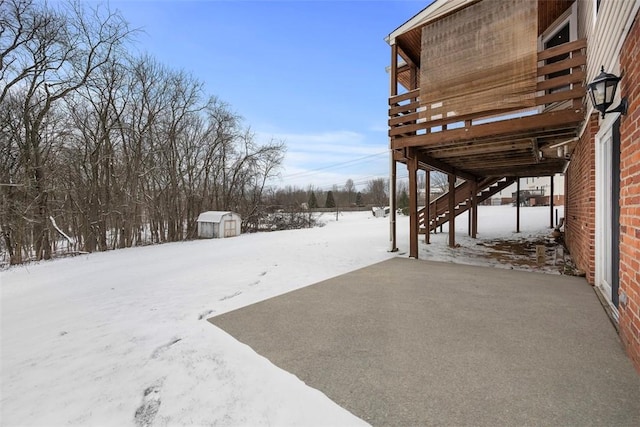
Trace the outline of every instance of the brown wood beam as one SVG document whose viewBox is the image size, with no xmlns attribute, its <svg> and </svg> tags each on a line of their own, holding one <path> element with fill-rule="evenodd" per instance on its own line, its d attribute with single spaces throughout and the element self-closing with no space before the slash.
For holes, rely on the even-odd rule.
<svg viewBox="0 0 640 427">
<path fill-rule="evenodd" d="M 394 160 L 401 162 L 406 163 L 407 159 L 407 158 L 404 153 L 404 150 L 392 150 Z"/>
<path fill-rule="evenodd" d="M 440 149 L 437 148 L 429 150 L 429 154 L 432 156 L 440 159 L 448 157 L 459 157 L 461 154 L 465 156 L 471 156 L 476 154 L 497 153 L 507 150 L 522 149 L 531 149 L 534 141 L 530 138 L 525 138 L 516 140 L 492 142 L 491 141 L 466 143 L 453 147 L 447 147 Z"/>
<path fill-rule="evenodd" d="M 394 105 L 400 102 L 419 97 L 419 90 L 412 90 L 399 95 L 396 93 L 391 95 L 389 99 L 389 105 Z"/>
<path fill-rule="evenodd" d="M 403 60 L 405 61 L 408 66 L 412 66 L 415 67 L 417 66 L 414 62 L 406 53 L 402 48 L 401 46 L 398 46 L 398 53 Z"/>
<path fill-rule="evenodd" d="M 430 196 L 431 192 L 431 170 L 426 168 L 425 173 L 426 173 L 425 180 L 425 241 L 426 244 L 430 244 L 430 232 L 431 210 Z"/>
<path fill-rule="evenodd" d="M 472 232 L 472 210 L 468 208 L 467 212 L 468 220 L 468 236 L 471 236 Z M 472 203 L 473 199 L 473 194 L 475 181 L 473 181 L 469 187 L 469 192 L 468 203 Z"/>
<path fill-rule="evenodd" d="M 397 95 L 398 89 L 398 48 L 396 44 L 391 45 L 391 59 L 390 82 L 390 96 L 392 97 Z"/>
<path fill-rule="evenodd" d="M 409 237 L 409 257 L 412 258 L 418 259 L 418 242 L 419 224 L 417 198 L 417 180 L 418 160 L 414 149 L 410 151 L 407 165 L 409 176 L 409 220 L 410 224 Z"/>
<path fill-rule="evenodd" d="M 533 148 L 531 147 L 524 149 L 514 149 L 510 150 L 506 149 L 501 152 L 492 152 L 484 154 L 482 153 L 467 155 L 461 155 L 454 157 L 442 158 L 439 156 L 433 156 L 454 166 L 461 164 L 467 164 L 475 161 L 481 163 L 493 160 L 507 160 L 512 159 L 516 160 L 521 159 L 525 159 L 531 163 L 532 158 Z"/>
<path fill-rule="evenodd" d="M 455 168 L 449 164 L 434 158 L 426 154 L 418 152 L 418 157 L 419 161 L 432 168 L 448 174 L 453 174 L 458 176 L 467 180 L 476 180 L 478 177 L 463 170 Z"/>
<path fill-rule="evenodd" d="M 417 89 L 418 87 L 418 70 L 416 66 L 411 64 L 410 69 L 410 77 L 409 79 L 410 89 Z"/>
<path fill-rule="evenodd" d="M 449 247 L 455 248 L 455 210 L 455 186 L 456 176 L 452 173 L 448 174 L 449 192 L 448 198 L 449 221 Z"/>
<path fill-rule="evenodd" d="M 472 227 L 471 237 L 475 239 L 477 237 L 478 215 L 478 200 L 477 196 L 478 190 L 477 184 L 475 181 L 473 184 L 473 191 L 472 208 L 471 210 L 473 218 Z"/>
<path fill-rule="evenodd" d="M 517 209 L 516 210 L 516 233 L 520 233 L 520 206 L 521 202 L 520 195 L 520 178 L 518 178 L 517 181 L 517 188 L 516 205 Z"/>
<path fill-rule="evenodd" d="M 520 137 L 514 138 L 506 137 L 504 138 L 488 138 L 480 140 L 468 141 L 461 140 L 449 143 L 439 146 L 429 147 L 429 152 L 432 154 L 446 153 L 452 151 L 479 150 L 485 147 L 487 148 L 502 147 L 511 145 L 516 146 L 531 144 L 531 138 L 527 137 Z"/>
<path fill-rule="evenodd" d="M 532 152 L 533 156 L 532 161 L 533 163 L 537 164 L 541 162 L 540 154 L 540 150 L 538 149 L 537 140 L 535 139 L 533 139 L 534 142 L 532 148 Z"/>
<path fill-rule="evenodd" d="M 554 228 L 554 223 L 553 218 L 554 218 L 553 214 L 554 206 L 554 175 L 550 175 L 550 204 L 549 202 L 550 210 L 550 228 Z"/>
<path fill-rule="evenodd" d="M 479 159 L 474 161 L 470 161 L 464 162 L 465 168 L 472 170 L 475 168 L 498 168 L 504 166 L 532 166 L 537 164 L 531 160 L 530 153 L 527 158 L 517 157 L 507 158 L 503 158 L 499 160 L 495 159 Z"/>
<path fill-rule="evenodd" d="M 582 110 L 562 110 L 506 120 L 502 121 L 472 126 L 468 128 L 463 128 L 421 135 L 400 138 L 394 140 L 394 148 L 436 146 L 447 142 L 460 141 L 471 141 L 483 138 L 506 135 L 516 136 L 536 130 L 547 131 L 557 128 L 569 127 L 570 124 L 576 126 L 584 119 Z"/>
<path fill-rule="evenodd" d="M 424 125 L 430 127 L 436 127 L 448 124 L 457 123 L 464 123 L 465 128 L 471 126 L 474 119 L 485 119 L 510 113 L 516 113 L 523 110 L 522 109 L 504 108 L 499 108 L 473 113 L 437 119 L 430 119 L 430 117 L 436 116 L 439 114 L 444 116 L 446 115 L 446 111 L 445 107 L 440 107 L 438 108 L 432 108 L 422 113 L 423 117 L 427 119 Z"/>
<path fill-rule="evenodd" d="M 478 169 L 474 171 L 480 175 L 485 176 L 502 177 L 506 176 L 523 177 L 528 177 L 547 176 L 550 174 L 561 173 L 563 169 L 564 165 L 551 164 L 547 167 L 525 166 L 513 168 L 508 167 L 493 169 Z"/>
<path fill-rule="evenodd" d="M 420 106 L 418 101 L 413 102 L 402 105 L 389 108 L 389 117 L 394 118 L 399 115 L 406 115 L 413 112 Z"/>
<path fill-rule="evenodd" d="M 538 91 L 551 89 L 565 86 L 571 84 L 580 83 L 584 81 L 586 74 L 584 71 L 580 70 L 567 75 L 562 76 L 545 80 L 537 83 L 536 88 Z"/>
<path fill-rule="evenodd" d="M 479 138 L 468 139 L 446 140 L 439 143 L 418 147 L 422 150 L 430 154 L 436 150 L 451 148 L 457 148 L 466 145 L 473 144 L 494 143 L 514 141 L 535 138 L 539 140 L 543 139 L 547 145 L 549 140 L 557 142 L 576 137 L 576 130 L 580 122 L 572 123 L 565 126 L 560 126 L 549 129 L 545 129 L 537 128 L 532 130 L 516 133 L 507 133 L 499 135 L 490 135 Z M 391 138 L 394 148 L 400 149 L 404 148 L 399 146 L 401 141 L 405 141 L 409 139 L 415 139 L 415 137 L 408 138 L 406 133 L 404 136 L 396 136 Z M 426 136 L 423 134 L 418 137 Z"/>
<path fill-rule="evenodd" d="M 576 55 L 572 57 L 564 60 L 563 60 L 539 67 L 537 69 L 537 77 L 548 75 L 553 73 L 580 66 L 586 64 L 586 56 L 582 55 Z"/>
<path fill-rule="evenodd" d="M 410 66 L 406 64 L 402 65 L 399 65 L 398 68 L 398 75 L 405 73 L 409 73 L 410 71 Z"/>
<path fill-rule="evenodd" d="M 580 39 L 575 41 L 567 43 L 538 52 L 537 59 L 539 61 L 541 61 L 557 56 L 570 52 L 574 52 L 587 47 L 587 39 Z"/>
<path fill-rule="evenodd" d="M 586 94 L 585 87 L 577 86 L 570 90 L 561 91 L 548 94 L 541 96 L 535 98 L 536 105 L 541 105 L 550 104 L 556 102 L 566 101 L 576 99 L 581 99 Z"/>
<path fill-rule="evenodd" d="M 389 126 L 395 126 L 414 121 L 418 119 L 419 118 L 419 114 L 418 112 L 414 112 L 412 113 L 408 113 L 394 117 L 390 118 L 388 122 Z"/>
</svg>

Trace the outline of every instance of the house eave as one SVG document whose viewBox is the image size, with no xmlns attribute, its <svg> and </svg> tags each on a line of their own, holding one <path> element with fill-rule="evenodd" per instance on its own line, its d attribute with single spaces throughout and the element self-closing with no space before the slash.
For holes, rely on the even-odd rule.
<svg viewBox="0 0 640 427">
<path fill-rule="evenodd" d="M 433 2 L 397 28 L 388 35 L 384 40 L 390 45 L 395 44 L 396 37 L 418 27 L 425 25 L 457 11 L 480 0 L 435 0 Z"/>
</svg>

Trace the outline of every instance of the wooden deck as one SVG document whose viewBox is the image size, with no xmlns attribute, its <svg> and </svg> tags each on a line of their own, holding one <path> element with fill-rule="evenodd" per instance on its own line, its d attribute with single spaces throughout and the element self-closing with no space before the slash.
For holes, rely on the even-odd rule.
<svg viewBox="0 0 640 427">
<path fill-rule="evenodd" d="M 443 106 L 436 104 L 425 106 L 420 103 L 420 88 L 416 87 L 402 94 L 389 97 L 389 134 L 391 141 L 391 148 L 397 151 L 397 161 L 405 162 L 407 148 L 415 148 L 422 161 L 446 172 L 454 170 L 479 178 L 489 176 L 538 176 L 561 172 L 564 165 L 564 159 L 558 159 L 554 145 L 575 137 L 584 117 L 585 86 L 586 40 L 582 39 L 543 51 L 538 53 L 538 81 L 535 92 L 530 95 L 535 101 L 535 107 L 523 110 L 495 109 L 466 116 L 450 116 Z M 556 62 L 548 63 L 549 59 L 564 58 Z M 548 78 L 553 73 L 565 73 L 559 76 Z"/>
</svg>

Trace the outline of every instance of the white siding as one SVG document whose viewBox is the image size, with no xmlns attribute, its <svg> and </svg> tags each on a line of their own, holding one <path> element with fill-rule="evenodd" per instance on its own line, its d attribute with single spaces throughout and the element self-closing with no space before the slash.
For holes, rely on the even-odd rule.
<svg viewBox="0 0 640 427">
<path fill-rule="evenodd" d="M 588 38 L 587 55 L 587 82 L 592 80 L 600 73 L 600 67 L 604 66 L 606 71 L 619 75 L 620 71 L 619 64 L 619 55 L 622 44 L 630 28 L 636 13 L 640 7 L 640 0 L 602 0 L 594 22 L 595 0 L 581 0 L 579 4 L 579 33 Z"/>
</svg>

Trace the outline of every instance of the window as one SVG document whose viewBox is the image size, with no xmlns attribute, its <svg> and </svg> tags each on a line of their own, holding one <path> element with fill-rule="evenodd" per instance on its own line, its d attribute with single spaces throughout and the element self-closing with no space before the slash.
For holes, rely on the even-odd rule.
<svg viewBox="0 0 640 427">
<path fill-rule="evenodd" d="M 544 43 L 544 49 L 548 49 L 557 46 L 570 42 L 570 22 L 565 22 L 567 23 L 563 26 Z M 552 58 L 546 60 L 546 64 L 554 63 L 569 58 L 569 53 L 563 55 Z M 546 76 L 547 79 L 558 77 L 569 74 L 571 72 L 568 70 L 565 70 L 553 73 Z M 566 88 L 562 88 L 563 90 Z"/>
</svg>

